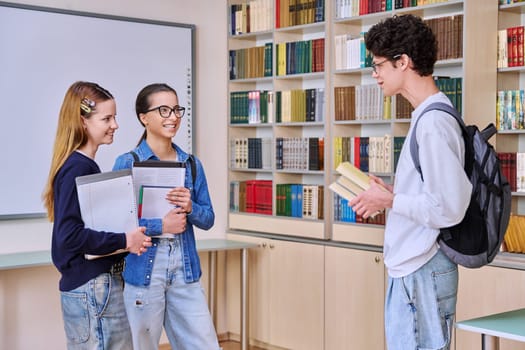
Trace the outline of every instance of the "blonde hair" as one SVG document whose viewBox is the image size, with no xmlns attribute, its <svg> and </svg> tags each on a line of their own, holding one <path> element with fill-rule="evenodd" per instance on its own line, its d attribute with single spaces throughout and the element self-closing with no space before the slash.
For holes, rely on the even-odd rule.
<svg viewBox="0 0 525 350">
<path fill-rule="evenodd" d="M 85 144 L 88 139 L 88 135 L 82 124 L 82 118 L 90 118 L 97 102 L 101 102 L 113 99 L 113 96 L 108 91 L 97 84 L 90 82 L 79 81 L 72 84 L 67 91 L 64 98 L 59 115 L 56 135 L 53 150 L 52 160 L 47 182 L 42 197 L 47 212 L 47 216 L 50 221 L 54 221 L 54 181 L 58 172 L 68 157 L 76 150 Z"/>
</svg>

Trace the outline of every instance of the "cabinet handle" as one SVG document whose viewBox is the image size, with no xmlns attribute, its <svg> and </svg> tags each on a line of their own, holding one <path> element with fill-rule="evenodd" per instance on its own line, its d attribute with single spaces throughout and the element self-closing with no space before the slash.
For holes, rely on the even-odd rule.
<svg viewBox="0 0 525 350">
<path fill-rule="evenodd" d="M 269 247 L 271 248 L 269 249 L 273 249 L 275 247 L 274 244 L 270 243 Z"/>
<path fill-rule="evenodd" d="M 379 256 L 376 256 L 374 260 L 375 260 L 376 263 L 379 263 L 381 260 Z"/>
<path fill-rule="evenodd" d="M 268 243 L 264 242 L 260 245 L 264 248 L 266 248 L 267 244 Z"/>
</svg>

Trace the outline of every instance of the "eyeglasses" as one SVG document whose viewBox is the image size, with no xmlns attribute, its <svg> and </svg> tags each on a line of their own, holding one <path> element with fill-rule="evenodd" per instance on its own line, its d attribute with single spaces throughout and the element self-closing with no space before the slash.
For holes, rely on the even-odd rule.
<svg viewBox="0 0 525 350">
<path fill-rule="evenodd" d="M 385 62 L 399 59 L 401 56 L 401 54 L 399 54 L 392 57 L 392 59 L 388 58 L 387 58 L 380 62 L 374 63 L 372 63 L 371 68 L 372 66 L 373 73 L 377 74 L 377 67 L 378 67 L 385 63 Z"/>
<path fill-rule="evenodd" d="M 159 113 L 162 118 L 168 118 L 170 117 L 172 113 L 174 113 L 176 117 L 180 119 L 184 116 L 185 111 L 185 107 L 182 107 L 177 105 L 172 108 L 169 107 L 165 105 L 162 105 L 148 110 L 147 109 L 146 113 L 156 110 L 158 110 Z"/>
</svg>

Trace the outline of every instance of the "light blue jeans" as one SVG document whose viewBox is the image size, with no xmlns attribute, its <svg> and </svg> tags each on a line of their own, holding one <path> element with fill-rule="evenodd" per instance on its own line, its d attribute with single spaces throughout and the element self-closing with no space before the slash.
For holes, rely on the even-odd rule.
<svg viewBox="0 0 525 350">
<path fill-rule="evenodd" d="M 160 239 L 153 267 L 150 285 L 146 287 L 133 285 L 126 283 L 124 294 L 126 308 L 132 331 L 134 350 L 157 350 L 163 325 L 173 350 L 218 350 L 219 346 L 216 333 L 212 322 L 204 292 L 199 282 L 185 284 L 184 279 L 180 242 L 178 237 L 174 239 Z"/>
<path fill-rule="evenodd" d="M 67 349 L 72 350 L 128 350 L 132 350 L 131 333 L 125 310 L 123 298 L 123 282 L 121 274 L 104 273 L 71 291 L 61 293 L 61 301 L 64 324 L 67 340 Z"/>
<path fill-rule="evenodd" d="M 456 307 L 458 280 L 458 272 L 457 265 L 450 260 L 439 250 L 434 257 L 418 270 L 407 276 L 400 278 L 389 278 L 385 306 L 385 329 L 387 346 L 388 350 L 449 350 Z"/>
</svg>

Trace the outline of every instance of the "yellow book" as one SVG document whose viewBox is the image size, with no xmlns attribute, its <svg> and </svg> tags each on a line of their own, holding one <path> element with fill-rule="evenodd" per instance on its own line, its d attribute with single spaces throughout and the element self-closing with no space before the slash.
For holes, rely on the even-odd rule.
<svg viewBox="0 0 525 350">
<path fill-rule="evenodd" d="M 391 102 L 391 96 L 384 96 L 383 101 L 383 119 L 386 120 L 390 120 L 391 118 L 392 103 Z"/>
<path fill-rule="evenodd" d="M 336 171 L 348 179 L 353 182 L 363 190 L 367 190 L 370 186 L 369 182 L 370 180 L 369 176 L 349 162 L 342 162 L 337 166 Z"/>
<path fill-rule="evenodd" d="M 333 183 L 329 185 L 329 188 L 343 198 L 349 201 L 357 196 L 355 194 L 343 186 L 336 182 L 333 182 Z"/>
<path fill-rule="evenodd" d="M 513 252 L 517 251 L 517 243 L 516 245 L 514 234 L 515 234 L 515 230 L 514 226 L 516 225 L 515 220 L 515 216 L 511 215 L 507 229 L 504 238 L 505 244 L 508 252 Z"/>
<path fill-rule="evenodd" d="M 334 155 L 334 161 L 336 168 L 342 161 L 342 137 L 334 137 L 334 151 L 333 149 Z"/>
<path fill-rule="evenodd" d="M 520 253 L 524 253 L 525 251 L 525 217 L 521 215 L 515 215 L 513 220 L 515 224 L 513 233 L 514 233 L 515 240 L 517 240 L 518 244 L 517 252 Z"/>
<path fill-rule="evenodd" d="M 358 195 L 364 191 L 364 189 L 359 186 L 349 179 L 343 176 L 340 176 L 337 180 L 336 182 L 351 192 L 355 195 Z"/>
</svg>

